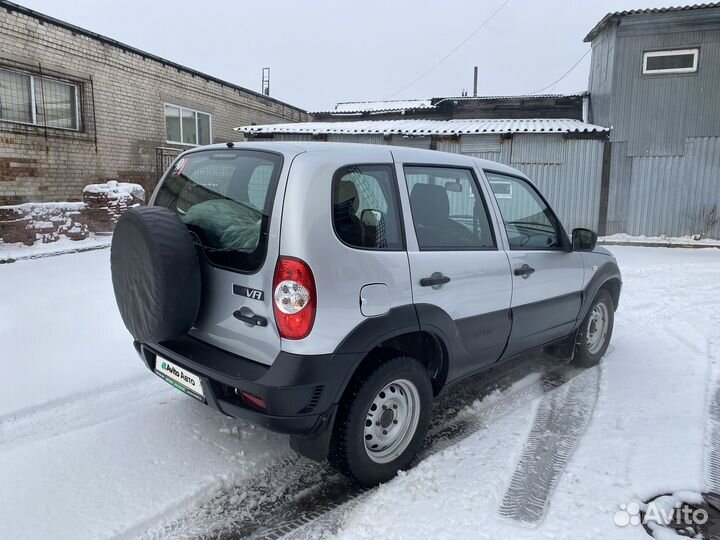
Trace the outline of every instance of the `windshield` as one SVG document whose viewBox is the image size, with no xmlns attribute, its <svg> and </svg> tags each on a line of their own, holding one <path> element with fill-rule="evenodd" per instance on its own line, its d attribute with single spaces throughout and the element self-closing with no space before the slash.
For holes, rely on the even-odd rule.
<svg viewBox="0 0 720 540">
<path fill-rule="evenodd" d="M 179 159 L 167 173 L 155 199 L 155 205 L 165 207 L 178 213 L 182 220 L 197 237 L 211 263 L 242 271 L 251 272 L 257 270 L 263 263 L 266 251 L 267 233 L 277 180 L 282 164 L 282 158 L 278 155 L 265 152 L 227 149 L 202 151 Z"/>
</svg>

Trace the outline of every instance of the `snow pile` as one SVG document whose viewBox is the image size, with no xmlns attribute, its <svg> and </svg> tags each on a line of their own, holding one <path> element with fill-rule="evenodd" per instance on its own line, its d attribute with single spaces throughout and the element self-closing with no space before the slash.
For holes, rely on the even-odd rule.
<svg viewBox="0 0 720 540">
<path fill-rule="evenodd" d="M 88 184 L 83 190 L 83 199 L 86 195 L 98 196 L 102 196 L 108 199 L 122 199 L 130 201 L 134 198 L 143 201 L 145 200 L 145 191 L 141 185 L 133 183 L 128 183 L 113 181 L 99 184 Z"/>
<path fill-rule="evenodd" d="M 683 236 L 675 237 L 663 235 L 659 236 L 649 236 L 641 235 L 635 236 L 623 233 L 620 233 L 598 238 L 600 244 L 623 244 L 649 246 L 687 246 L 710 247 L 720 247 L 720 239 L 704 238 L 697 240 L 692 236 Z"/>
<path fill-rule="evenodd" d="M 86 204 L 84 215 L 91 231 L 96 232 L 109 233 L 113 231 L 119 217 L 129 209 L 143 204 L 145 199 L 145 191 L 139 184 L 125 183 L 114 181 L 109 181 L 102 184 L 92 184 L 85 187 L 83 191 L 83 200 Z"/>
<path fill-rule="evenodd" d="M 36 259 L 58 255 L 89 251 L 109 247 L 113 238 L 108 235 L 97 236 L 90 234 L 85 240 L 72 240 L 67 237 L 61 237 L 56 241 L 49 243 L 38 242 L 31 246 L 20 243 L 4 243 L 0 240 L 0 264 L 13 262 L 30 259 Z"/>
<path fill-rule="evenodd" d="M 45 244 L 55 242 L 63 238 L 68 238 L 72 240 L 83 240 L 89 236 L 88 226 L 83 221 L 82 211 L 85 207 L 84 202 L 50 202 L 48 203 L 27 203 L 16 205 L 0 207 L 0 243 L 31 246 L 37 243 Z"/>
</svg>

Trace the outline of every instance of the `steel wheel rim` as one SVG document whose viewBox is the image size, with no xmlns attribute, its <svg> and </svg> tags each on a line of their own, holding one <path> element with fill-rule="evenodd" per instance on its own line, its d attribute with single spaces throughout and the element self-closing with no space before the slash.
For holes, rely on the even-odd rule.
<svg viewBox="0 0 720 540">
<path fill-rule="evenodd" d="M 376 395 L 367 412 L 364 429 L 364 437 L 366 453 L 370 459 L 376 463 L 383 464 L 391 462 L 400 456 L 408 447 L 415 433 L 420 417 L 420 397 L 416 386 L 410 381 L 406 379 L 397 379 L 384 386 Z"/>
<path fill-rule="evenodd" d="M 601 302 L 594 306 L 590 314 L 586 336 L 587 349 L 590 354 L 596 354 L 602 349 L 608 332 L 609 312 L 605 303 Z"/>
</svg>

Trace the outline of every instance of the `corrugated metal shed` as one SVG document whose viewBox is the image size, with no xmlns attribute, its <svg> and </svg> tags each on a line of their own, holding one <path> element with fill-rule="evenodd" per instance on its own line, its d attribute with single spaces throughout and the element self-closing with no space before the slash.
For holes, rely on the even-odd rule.
<svg viewBox="0 0 720 540">
<path fill-rule="evenodd" d="M 720 137 L 688 138 L 683 156 L 653 156 L 632 158 L 631 182 L 628 191 L 630 212 L 627 213 L 624 233 L 633 234 L 681 236 L 692 232 L 693 221 L 699 218 L 703 211 L 713 206 L 720 208 L 720 190 L 718 189 L 720 177 Z M 709 237 L 720 237 L 720 225 L 709 231 Z"/>
<path fill-rule="evenodd" d="M 234 129 L 240 132 L 252 135 L 263 134 L 375 134 L 392 135 L 396 134 L 412 136 L 417 135 L 451 135 L 493 133 L 602 133 L 609 132 L 608 128 L 572 119 L 464 119 L 462 120 L 388 120 L 345 122 L 317 122 L 259 125 L 243 126 Z"/>
<path fill-rule="evenodd" d="M 676 12 L 681 11 L 687 11 L 720 7 L 720 1 L 713 3 L 709 3 L 670 7 L 660 8 L 651 8 L 621 11 L 609 13 L 599 21 L 587 35 L 584 39 L 585 42 L 591 42 L 608 25 L 626 16 L 635 15 L 655 14 Z"/>
<path fill-rule="evenodd" d="M 605 138 L 593 136 L 589 138 L 565 137 L 565 132 L 515 132 L 512 137 L 505 137 L 498 133 L 447 135 L 415 134 L 409 137 L 399 133 L 393 133 L 389 136 L 379 133 L 318 133 L 322 139 L 331 142 L 347 142 L 385 144 L 430 149 L 433 142 L 436 150 L 467 155 L 508 164 L 524 172 L 540 187 L 568 230 L 577 227 L 598 228 L 602 166 Z M 310 133 L 296 134 L 279 131 L 273 134 L 276 140 L 309 140 L 315 136 Z"/>
<path fill-rule="evenodd" d="M 715 90 L 720 84 L 720 2 L 679 7 L 626 11 L 609 14 L 591 32 L 586 39 L 594 42 L 590 81 L 592 121 L 611 126 L 610 140 L 612 144 L 608 201 L 607 233 L 684 236 L 693 233 L 693 216 L 714 205 L 720 206 L 720 101 Z M 678 49 L 699 48 L 697 72 L 677 74 L 647 74 L 641 69 L 645 51 Z M 720 227 L 709 233 L 720 237 Z"/>
</svg>

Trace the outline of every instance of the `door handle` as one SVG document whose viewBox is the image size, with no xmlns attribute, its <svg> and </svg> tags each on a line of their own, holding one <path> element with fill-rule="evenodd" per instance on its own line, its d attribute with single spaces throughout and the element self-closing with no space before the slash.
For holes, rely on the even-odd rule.
<svg viewBox="0 0 720 540">
<path fill-rule="evenodd" d="M 535 269 L 527 264 L 523 264 L 520 268 L 515 268 L 513 272 L 515 276 L 521 276 L 525 279 L 527 279 L 531 274 L 535 272 Z"/>
<path fill-rule="evenodd" d="M 422 278 L 420 281 L 420 285 L 424 287 L 433 286 L 440 286 L 445 284 L 451 281 L 451 277 L 445 276 L 440 272 L 434 272 L 430 277 Z"/>
<path fill-rule="evenodd" d="M 233 314 L 235 318 L 243 322 L 250 324 L 254 326 L 258 326 L 265 327 L 268 323 L 267 318 L 258 315 L 252 314 L 248 314 L 244 313 L 240 310 L 236 310 Z"/>
</svg>

